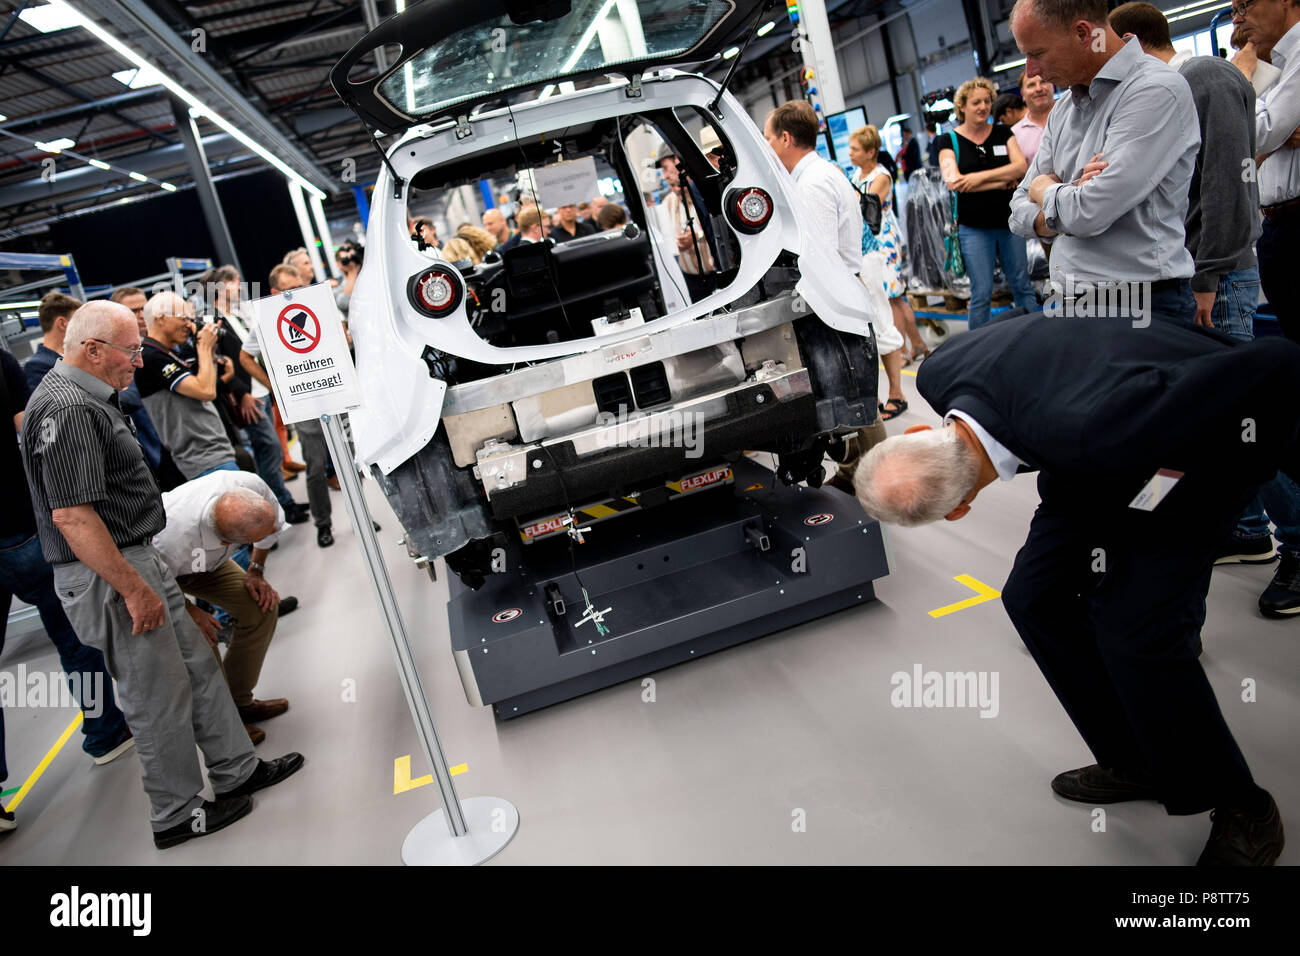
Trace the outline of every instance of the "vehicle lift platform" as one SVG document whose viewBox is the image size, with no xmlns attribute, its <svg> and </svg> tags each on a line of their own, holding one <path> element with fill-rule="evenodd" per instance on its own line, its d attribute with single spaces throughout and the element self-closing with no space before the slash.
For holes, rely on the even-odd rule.
<svg viewBox="0 0 1300 956">
<path fill-rule="evenodd" d="M 772 471 L 745 457 L 731 462 L 733 483 L 530 545 L 515 541 L 505 552 L 505 570 L 487 575 L 481 589 L 472 590 L 450 574 L 448 612 L 452 647 L 466 695 L 473 705 L 491 704 L 498 720 L 508 719 L 872 600 L 874 580 L 891 573 L 892 557 L 884 530 L 852 497 L 835 489 L 783 485 Z"/>
</svg>

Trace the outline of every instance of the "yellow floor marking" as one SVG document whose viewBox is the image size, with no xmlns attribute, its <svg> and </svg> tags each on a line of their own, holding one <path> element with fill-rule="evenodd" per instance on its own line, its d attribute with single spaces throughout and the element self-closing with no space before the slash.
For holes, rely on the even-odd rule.
<svg viewBox="0 0 1300 956">
<path fill-rule="evenodd" d="M 912 371 L 905 369 L 900 369 L 900 373 L 904 375 L 908 375 L 914 377 L 917 375 L 917 371 Z M 885 367 L 882 365 L 878 366 L 879 370 L 884 371 Z"/>
<path fill-rule="evenodd" d="M 931 617 L 936 618 L 958 611 L 981 604 L 993 599 L 1000 597 L 1000 592 L 977 580 L 969 575 L 963 574 L 955 577 L 954 580 L 977 592 L 976 596 L 932 610 L 928 612 Z"/>
<path fill-rule="evenodd" d="M 5 809 L 11 812 L 16 809 L 71 736 L 81 725 L 84 715 L 79 711 L 58 739 L 52 746 L 41 761 L 28 777 L 12 800 Z"/>
<path fill-rule="evenodd" d="M 394 770 L 394 795 L 427 785 L 433 782 L 432 774 L 427 774 L 415 780 L 411 780 L 411 755 L 405 755 L 395 759 Z"/>
<path fill-rule="evenodd" d="M 394 759 L 394 795 L 427 785 L 433 782 L 433 774 L 427 774 L 417 779 L 411 780 L 411 755 L 405 755 Z M 449 775 L 454 776 L 468 772 L 468 766 L 465 762 L 449 768 Z"/>
</svg>

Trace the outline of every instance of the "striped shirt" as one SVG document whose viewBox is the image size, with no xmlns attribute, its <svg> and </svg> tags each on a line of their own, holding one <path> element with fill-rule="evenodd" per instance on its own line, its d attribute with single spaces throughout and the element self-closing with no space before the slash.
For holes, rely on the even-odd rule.
<svg viewBox="0 0 1300 956">
<path fill-rule="evenodd" d="M 166 520 L 161 497 L 130 424 L 117 403 L 118 397 L 111 385 L 60 360 L 32 394 L 23 422 L 23 454 L 43 552 L 47 561 L 56 564 L 79 560 L 53 521 L 51 510 L 92 504 L 118 549 L 139 543 L 163 530 Z"/>
</svg>

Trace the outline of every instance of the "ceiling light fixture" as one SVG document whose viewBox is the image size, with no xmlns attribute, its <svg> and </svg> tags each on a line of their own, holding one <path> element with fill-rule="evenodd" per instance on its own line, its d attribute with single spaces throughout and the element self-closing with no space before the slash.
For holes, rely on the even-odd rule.
<svg viewBox="0 0 1300 956">
<path fill-rule="evenodd" d="M 761 26 L 756 33 L 757 37 L 762 37 L 771 32 L 775 27 L 775 21 L 769 21 Z"/>
<path fill-rule="evenodd" d="M 19 14 L 20 19 L 43 34 L 71 28 L 80 25 L 80 15 L 61 3 L 52 3 L 42 6 L 23 9 Z"/>
<path fill-rule="evenodd" d="M 97 159 L 88 159 L 87 161 L 90 165 L 105 171 L 111 170 L 111 165 Z"/>
<path fill-rule="evenodd" d="M 177 191 L 177 187 L 169 182 L 162 182 L 158 184 L 162 187 L 161 188 L 169 192 L 173 192 Z"/>
<path fill-rule="evenodd" d="M 138 172 L 132 171 L 128 172 L 129 177 L 140 182 L 148 182 L 148 177 Z"/>
<path fill-rule="evenodd" d="M 212 110 L 194 95 L 164 72 L 157 71 L 158 83 L 163 86 L 193 109 L 199 109 L 206 119 L 230 135 L 288 178 L 298 183 L 311 194 L 323 199 L 328 198 L 325 193 L 240 129 Z M 81 26 L 132 64 L 142 69 L 157 70 L 137 52 L 62 0 L 52 0 L 49 6 L 64 11 L 66 16 L 73 19 L 73 24 Z"/>
<path fill-rule="evenodd" d="M 138 67 L 114 72 L 111 76 L 131 89 L 139 89 L 159 85 L 160 80 L 158 71 L 150 67 Z"/>
<path fill-rule="evenodd" d="M 35 141 L 34 145 L 42 151 L 59 154 L 63 149 L 69 149 L 75 145 L 75 141 L 67 137 L 63 137 L 50 141 Z"/>
</svg>

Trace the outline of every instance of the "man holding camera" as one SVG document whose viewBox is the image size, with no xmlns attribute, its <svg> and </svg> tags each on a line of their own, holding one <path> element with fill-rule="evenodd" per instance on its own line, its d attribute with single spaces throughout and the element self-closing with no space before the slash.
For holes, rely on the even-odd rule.
<svg viewBox="0 0 1300 956">
<path fill-rule="evenodd" d="M 195 332 L 193 306 L 174 292 L 162 292 L 149 299 L 144 314 L 149 334 L 144 338 L 143 365 L 136 373 L 136 380 L 143 402 L 178 468 L 188 481 L 219 469 L 238 470 L 235 454 L 221 417 L 213 403 L 217 395 L 218 377 L 227 382 L 234 376 L 233 362 L 216 355 L 218 329 L 210 324 Z M 196 358 L 187 359 L 178 351 L 193 334 L 196 340 Z"/>
</svg>

